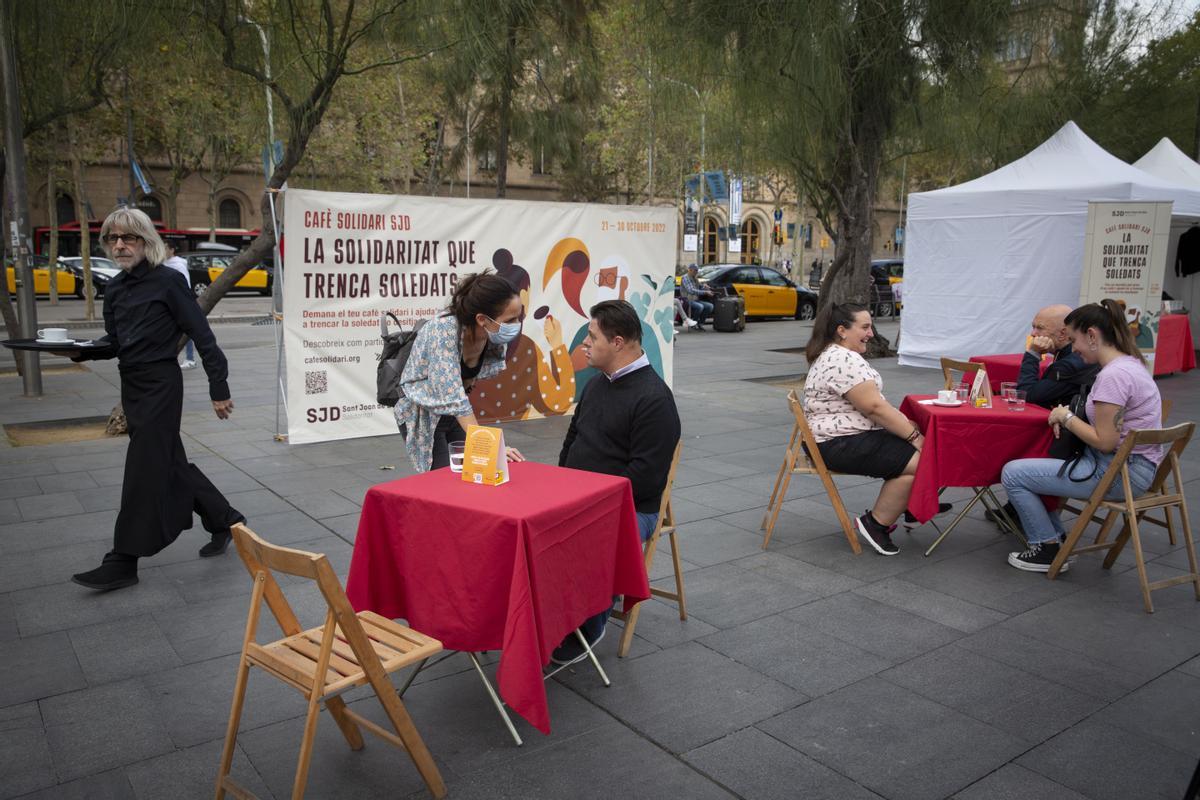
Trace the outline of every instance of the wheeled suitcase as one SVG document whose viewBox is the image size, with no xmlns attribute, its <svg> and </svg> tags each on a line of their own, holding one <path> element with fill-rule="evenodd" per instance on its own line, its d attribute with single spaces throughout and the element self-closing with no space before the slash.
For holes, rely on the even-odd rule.
<svg viewBox="0 0 1200 800">
<path fill-rule="evenodd" d="M 716 299 L 714 304 L 713 329 L 722 332 L 739 332 L 745 329 L 745 301 L 740 295 L 721 297 Z"/>
</svg>

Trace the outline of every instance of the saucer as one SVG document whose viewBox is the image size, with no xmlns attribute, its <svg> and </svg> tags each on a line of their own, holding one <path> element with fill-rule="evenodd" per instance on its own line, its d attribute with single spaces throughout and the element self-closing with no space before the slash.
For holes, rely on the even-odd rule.
<svg viewBox="0 0 1200 800">
<path fill-rule="evenodd" d="M 931 404 L 943 407 L 956 407 L 964 404 L 964 401 L 956 400 L 948 402 L 944 402 L 934 398 Z"/>
<path fill-rule="evenodd" d="M 72 339 L 39 339 L 34 340 L 39 344 L 44 344 L 48 345 L 59 344 L 70 347 L 74 347 L 76 345 L 76 341 Z"/>
</svg>

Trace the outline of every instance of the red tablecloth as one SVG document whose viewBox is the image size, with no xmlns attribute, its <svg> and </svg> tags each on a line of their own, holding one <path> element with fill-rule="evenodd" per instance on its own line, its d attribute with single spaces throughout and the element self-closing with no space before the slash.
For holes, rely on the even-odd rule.
<svg viewBox="0 0 1200 800">
<path fill-rule="evenodd" d="M 963 487 L 987 486 L 998 483 L 1003 465 L 1014 459 L 1046 456 L 1053 434 L 1047 422 L 1050 411 L 1028 403 L 1023 412 L 1013 412 L 998 398 L 992 408 L 975 408 L 965 404 L 958 407 L 943 407 L 919 404 L 927 395 L 909 395 L 899 409 L 917 424 L 925 438 L 909 504 L 909 510 L 923 523 L 937 514 L 939 488 L 948 486 Z"/>
<path fill-rule="evenodd" d="M 500 694 L 510 707 L 544 733 L 549 733 L 549 714 L 541 669 L 556 646 L 587 618 L 609 607 L 614 595 L 624 595 L 626 611 L 650 595 L 628 479 L 528 462 L 511 464 L 511 482 L 496 488 L 469 484 L 445 468 L 371 487 L 364 501 L 346 589 L 353 607 L 407 620 L 411 627 L 440 639 L 448 649 L 464 651 L 501 650 L 497 676 Z"/>
<path fill-rule="evenodd" d="M 1155 353 L 1153 371 L 1155 376 L 1188 371 L 1197 366 L 1188 316 L 1181 314 L 1171 314 L 1160 317 L 1158 330 L 1155 342 Z"/>
<path fill-rule="evenodd" d="M 1002 354 L 972 356 L 968 361 L 981 364 L 985 367 L 993 394 L 999 394 L 1001 390 L 1001 384 L 1005 382 L 1018 382 L 1020 367 L 1024 353 Z M 1050 358 L 1043 358 L 1039 366 L 1039 375 L 1044 372 L 1051 362 Z"/>
</svg>

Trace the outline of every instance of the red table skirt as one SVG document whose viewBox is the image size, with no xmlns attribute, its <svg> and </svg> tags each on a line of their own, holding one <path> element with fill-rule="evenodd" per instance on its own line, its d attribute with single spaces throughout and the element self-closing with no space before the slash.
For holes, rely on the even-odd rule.
<svg viewBox="0 0 1200 800">
<path fill-rule="evenodd" d="M 1188 371 L 1196 367 L 1195 353 L 1188 315 L 1172 314 L 1160 317 L 1158 330 L 1155 342 L 1155 353 L 1153 371 L 1155 376 Z"/>
<path fill-rule="evenodd" d="M 549 715 L 541 669 L 555 647 L 587 618 L 611 606 L 613 596 L 624 595 L 626 611 L 650 595 L 629 481 L 623 478 L 527 462 L 510 464 L 511 482 L 497 487 L 472 485 L 445 468 L 371 487 L 364 500 L 346 591 L 356 610 L 369 609 L 390 618 L 404 618 L 411 627 L 441 640 L 448 649 L 466 651 L 501 650 L 497 677 L 500 693 L 509 706 L 544 733 L 549 733 Z"/>
<path fill-rule="evenodd" d="M 998 398 L 992 408 L 977 408 L 967 405 L 952 408 L 919 404 L 926 396 L 910 395 L 903 400 L 900 410 L 917 424 L 925 437 L 908 507 L 909 511 L 923 523 L 936 515 L 939 501 L 938 490 L 943 487 L 977 487 L 998 484 L 1003 466 L 1014 459 L 1046 457 L 1053 434 L 1047 422 L 1049 410 L 1028 403 L 1023 412 L 1012 412 Z"/>
</svg>

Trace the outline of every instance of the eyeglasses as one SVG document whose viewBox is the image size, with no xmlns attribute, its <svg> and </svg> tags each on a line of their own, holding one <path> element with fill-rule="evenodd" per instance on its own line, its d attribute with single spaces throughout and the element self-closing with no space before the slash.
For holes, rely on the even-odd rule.
<svg viewBox="0 0 1200 800">
<path fill-rule="evenodd" d="M 103 238 L 103 242 L 111 247 L 119 241 L 127 245 L 131 245 L 140 241 L 144 241 L 144 237 L 134 234 L 109 234 Z"/>
</svg>

